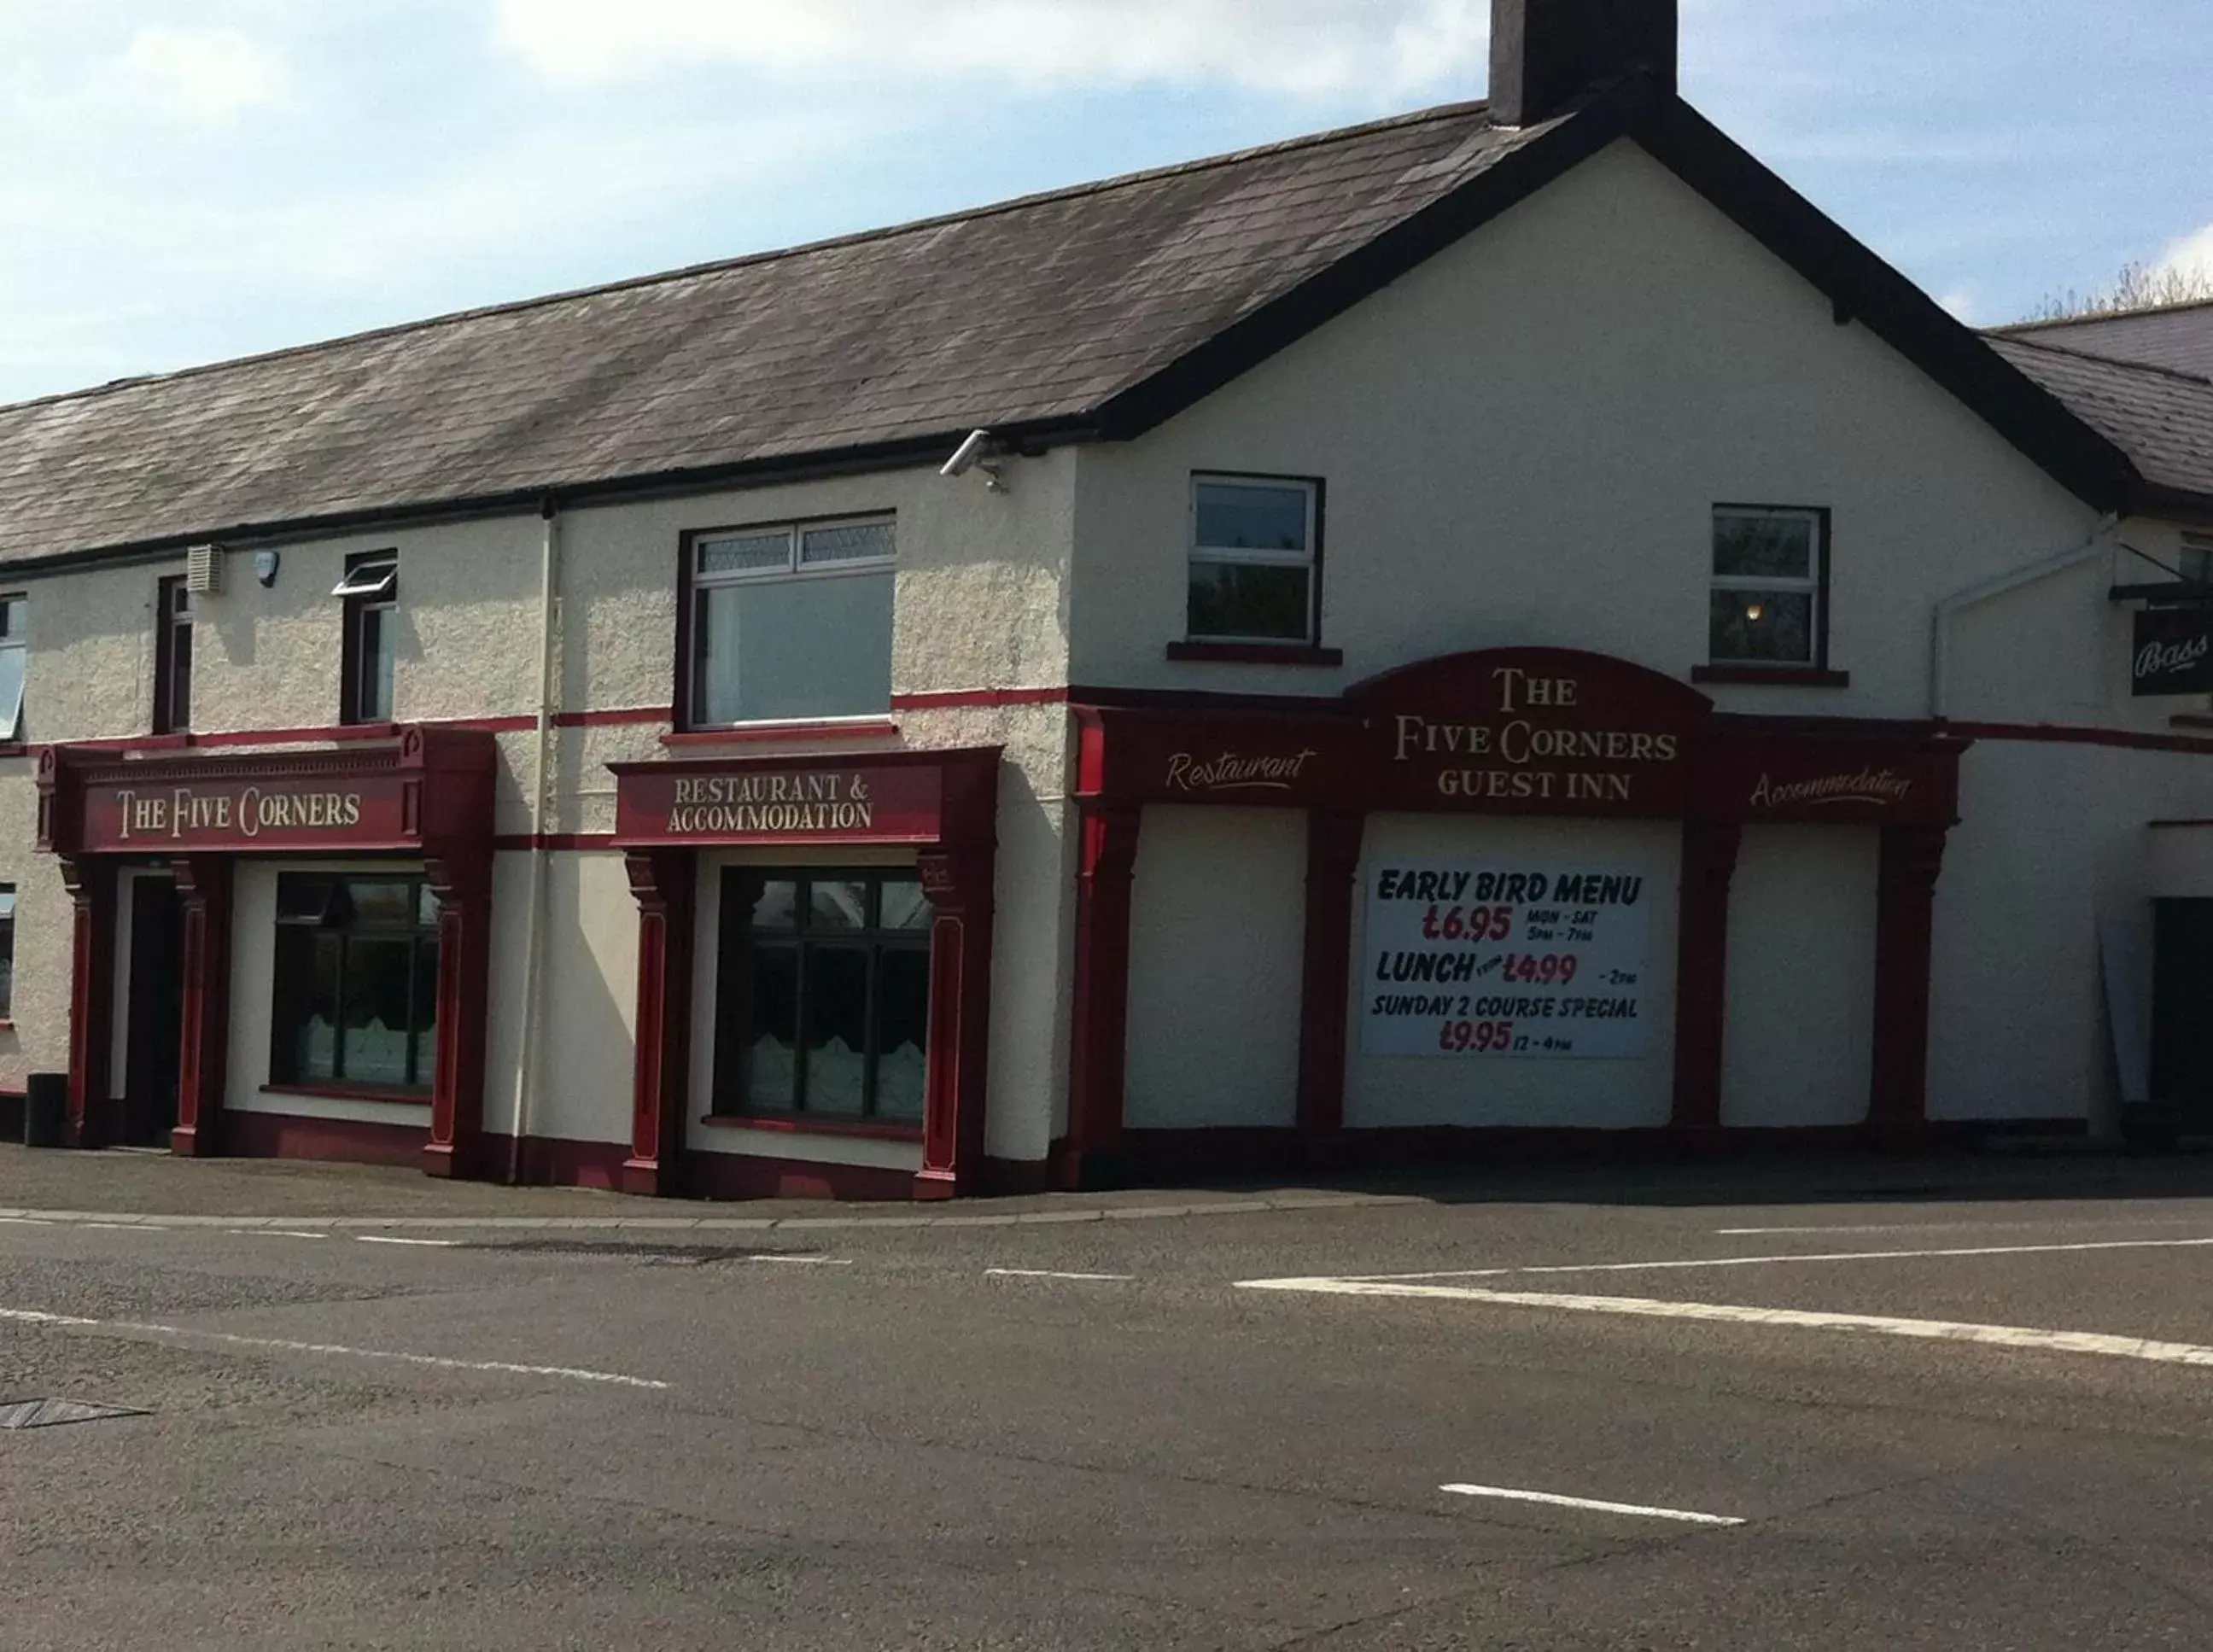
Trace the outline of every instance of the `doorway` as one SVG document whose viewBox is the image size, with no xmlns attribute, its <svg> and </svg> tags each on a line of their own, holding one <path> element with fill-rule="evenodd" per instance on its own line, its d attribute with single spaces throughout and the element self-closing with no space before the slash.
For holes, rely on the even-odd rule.
<svg viewBox="0 0 2213 1652">
<path fill-rule="evenodd" d="M 2197 1134 L 2213 1129 L 2213 899 L 2170 899 L 2155 901 L 2152 1047 L 2152 1098 L 2172 1115 L 2180 1131 Z"/>
<path fill-rule="evenodd" d="M 168 877 L 139 875 L 129 880 L 129 955 L 125 979 L 124 1087 L 116 1139 L 126 1145 L 167 1146 L 178 1119 L 183 1003 L 181 909 L 174 881 Z"/>
</svg>

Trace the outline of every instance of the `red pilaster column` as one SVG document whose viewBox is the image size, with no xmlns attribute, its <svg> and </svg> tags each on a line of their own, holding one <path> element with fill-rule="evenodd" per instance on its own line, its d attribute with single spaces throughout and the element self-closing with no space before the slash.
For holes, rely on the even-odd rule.
<svg viewBox="0 0 2213 1652">
<path fill-rule="evenodd" d="M 1357 813 L 1314 812 L 1308 818 L 1296 1119 L 1300 1154 L 1308 1164 L 1326 1167 L 1342 1159 L 1344 1102 L 1348 1049 L 1348 1009 L 1354 911 L 1364 817 Z"/>
<path fill-rule="evenodd" d="M 474 1172 L 482 1128 L 491 938 L 491 855 L 487 851 L 430 861 L 426 870 L 440 904 L 437 1021 L 430 1140 L 424 1148 L 423 1168 L 427 1174 L 445 1178 L 466 1177 Z"/>
<path fill-rule="evenodd" d="M 172 863 L 181 907 L 183 984 L 177 1123 L 171 1134 L 171 1150 L 180 1156 L 205 1156 L 216 1151 L 227 1070 L 229 996 L 231 973 L 232 860 L 222 856 L 190 856 Z"/>
<path fill-rule="evenodd" d="M 924 1165 L 914 1181 L 918 1199 L 945 1199 L 974 1192 L 983 1172 L 985 1158 L 992 935 L 994 857 L 989 848 L 956 852 L 924 852 L 919 858 L 920 878 L 933 910 Z"/>
<path fill-rule="evenodd" d="M 94 1148 L 103 1144 L 109 1109 L 108 1085 L 114 966 L 116 875 L 113 864 L 94 857 L 64 857 L 59 862 L 63 878 L 73 901 L 71 995 L 70 1017 L 68 1138 L 74 1147 Z"/>
<path fill-rule="evenodd" d="M 696 856 L 687 851 L 638 852 L 627 854 L 625 863 L 639 911 L 632 1129 L 630 1155 L 622 1168 L 621 1189 L 634 1194 L 664 1195 L 675 1192 L 683 1140 L 691 1017 Z"/>
<path fill-rule="evenodd" d="M 1086 807 L 1082 817 L 1076 924 L 1068 1129 L 1054 1176 L 1058 1186 L 1073 1191 L 1113 1180 L 1121 1147 L 1125 1094 L 1131 890 L 1142 812 L 1136 808 Z"/>
<path fill-rule="evenodd" d="M 1720 1127 L 1726 1015 L 1729 895 L 1742 838 L 1740 825 L 1691 820 L 1685 822 L 1681 849 L 1672 1129 L 1688 1137 L 1718 1131 Z"/>
<path fill-rule="evenodd" d="M 1927 1062 L 1934 899 L 1948 832 L 1942 827 L 1898 826 L 1882 830 L 1880 855 L 1869 1130 L 1878 1141 L 1911 1146 L 1926 1129 Z"/>
</svg>

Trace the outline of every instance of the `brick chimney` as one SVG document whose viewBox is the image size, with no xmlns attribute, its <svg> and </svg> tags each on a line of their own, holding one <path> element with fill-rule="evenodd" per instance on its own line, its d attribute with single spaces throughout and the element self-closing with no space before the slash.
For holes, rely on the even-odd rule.
<svg viewBox="0 0 2213 1652">
<path fill-rule="evenodd" d="M 1491 112 L 1500 125 L 1520 126 L 1536 124 L 1558 114 L 1581 96 L 1640 70 L 1649 72 L 1663 89 L 1672 93 L 1677 85 L 1678 0 L 1492 0 Z"/>
</svg>

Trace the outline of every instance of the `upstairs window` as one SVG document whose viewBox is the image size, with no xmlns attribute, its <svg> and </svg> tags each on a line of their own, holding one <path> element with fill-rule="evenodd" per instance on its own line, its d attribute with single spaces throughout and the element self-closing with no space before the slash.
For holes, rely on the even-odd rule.
<svg viewBox="0 0 2213 1652">
<path fill-rule="evenodd" d="M 1307 480 L 1205 475 L 1193 478 L 1187 589 L 1187 636 L 1192 641 L 1309 643 L 1316 638 L 1320 484 Z"/>
<path fill-rule="evenodd" d="M 1722 506 L 1713 514 L 1711 586 L 1710 605 L 1710 659 L 1716 663 L 1817 668 L 1826 665 L 1827 512 L 1814 509 Z"/>
<path fill-rule="evenodd" d="M 180 733 L 191 728 L 193 657 L 193 612 L 185 576 L 162 578 L 157 584 L 154 713 L 153 731 L 156 734 Z"/>
<path fill-rule="evenodd" d="M 23 710 L 27 663 L 27 600 L 21 595 L 0 596 L 0 742 L 17 742 L 24 738 Z"/>
<path fill-rule="evenodd" d="M 332 593 L 344 602 L 340 722 L 347 724 L 385 722 L 392 719 L 398 600 L 398 552 L 386 551 L 348 555 L 344 576 Z"/>
<path fill-rule="evenodd" d="M 2177 571 L 2183 580 L 2197 583 L 2213 583 L 2213 536 L 2186 532 L 2182 536 Z"/>
<path fill-rule="evenodd" d="M 12 1020 L 12 985 L 15 911 L 17 897 L 15 885 L 0 883 L 0 1023 Z"/>
<path fill-rule="evenodd" d="M 278 876 L 271 1074 L 272 1083 L 328 1086 L 410 1094 L 431 1088 L 436 1054 L 438 956 L 437 899 L 419 876 L 286 874 Z"/>
<path fill-rule="evenodd" d="M 889 710 L 895 551 L 893 518 L 874 517 L 713 531 L 689 536 L 685 552 L 689 596 L 686 706 L 691 727 L 710 727 L 755 721 L 865 716 Z"/>
</svg>

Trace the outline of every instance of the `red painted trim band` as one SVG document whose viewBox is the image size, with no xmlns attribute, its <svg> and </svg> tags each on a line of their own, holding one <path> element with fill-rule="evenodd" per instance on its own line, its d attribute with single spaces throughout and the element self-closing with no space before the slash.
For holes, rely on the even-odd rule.
<svg viewBox="0 0 2213 1652">
<path fill-rule="evenodd" d="M 1944 732 L 1968 740 L 2025 743 L 2076 744 L 2115 748 L 2213 753 L 2213 736 L 2196 737 L 2076 725 L 1990 722 L 1946 722 L 1941 726 Z"/>
<path fill-rule="evenodd" d="M 940 691 L 894 693 L 890 703 L 894 711 L 948 709 L 966 709 L 1055 704 L 1065 703 L 1072 692 L 1066 686 L 1013 688 Z"/>
</svg>

